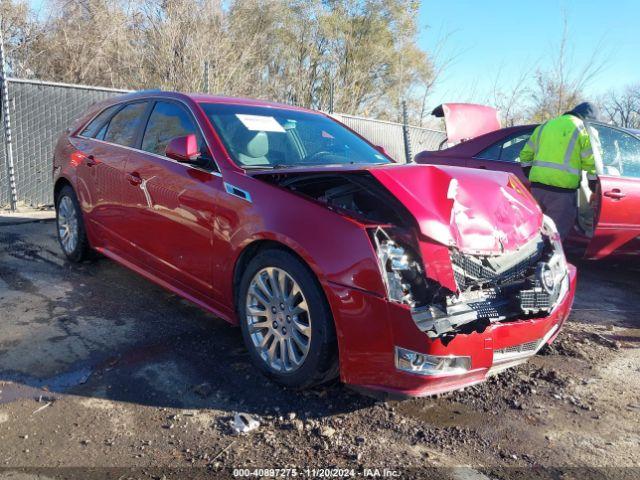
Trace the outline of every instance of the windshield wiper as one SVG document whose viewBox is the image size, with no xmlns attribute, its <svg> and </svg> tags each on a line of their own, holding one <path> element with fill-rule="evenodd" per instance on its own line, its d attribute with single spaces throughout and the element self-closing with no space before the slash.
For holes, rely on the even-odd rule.
<svg viewBox="0 0 640 480">
<path fill-rule="evenodd" d="M 388 163 L 380 162 L 359 162 L 352 161 L 348 162 L 338 163 L 325 164 L 319 163 L 321 164 L 288 164 L 280 163 L 264 165 L 243 165 L 243 168 L 248 169 L 276 169 L 299 168 L 329 167 L 344 166 L 360 165 L 364 166 L 371 165 L 384 165 Z"/>
<path fill-rule="evenodd" d="M 280 169 L 298 167 L 301 165 L 297 165 L 280 163 L 279 164 L 275 164 L 253 165 L 247 165 L 243 164 L 241 168 L 248 169 L 256 169 L 260 170 L 265 169 Z"/>
<path fill-rule="evenodd" d="M 298 166 L 300 165 L 298 165 L 278 163 L 276 164 L 272 164 L 271 163 L 270 168 L 274 169 L 278 169 L 289 168 Z"/>
</svg>

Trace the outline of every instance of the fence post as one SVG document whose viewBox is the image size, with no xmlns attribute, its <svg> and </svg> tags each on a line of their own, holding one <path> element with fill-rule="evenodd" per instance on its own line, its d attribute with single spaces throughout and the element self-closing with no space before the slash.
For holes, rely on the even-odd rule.
<svg viewBox="0 0 640 480">
<path fill-rule="evenodd" d="M 330 114 L 334 113 L 334 83 L 332 79 L 329 86 L 329 107 L 328 111 Z"/>
<path fill-rule="evenodd" d="M 7 169 L 8 184 L 10 199 L 10 205 L 11 211 L 16 211 L 17 207 L 17 195 L 12 144 L 10 114 L 8 88 L 8 83 L 6 73 L 6 68 L 4 44 L 4 35 L 2 29 L 1 22 L 0 24 L 0 96 L 2 107 L 2 113 L 5 138 L 5 157 Z"/>
<path fill-rule="evenodd" d="M 408 118 L 406 102 L 405 100 L 402 100 L 402 104 L 403 126 L 402 124 L 405 156 L 405 163 L 411 163 L 412 159 L 411 148 L 410 144 L 409 131 Z"/>
</svg>

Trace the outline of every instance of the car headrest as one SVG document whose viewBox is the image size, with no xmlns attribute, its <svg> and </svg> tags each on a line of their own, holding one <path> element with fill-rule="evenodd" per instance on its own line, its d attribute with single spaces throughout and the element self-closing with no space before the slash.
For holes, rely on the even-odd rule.
<svg viewBox="0 0 640 480">
<path fill-rule="evenodd" d="M 269 151 L 269 143 L 267 134 L 262 131 L 256 132 L 246 130 L 240 134 L 236 140 L 237 142 L 237 147 L 241 153 L 253 158 L 265 157 Z"/>
</svg>

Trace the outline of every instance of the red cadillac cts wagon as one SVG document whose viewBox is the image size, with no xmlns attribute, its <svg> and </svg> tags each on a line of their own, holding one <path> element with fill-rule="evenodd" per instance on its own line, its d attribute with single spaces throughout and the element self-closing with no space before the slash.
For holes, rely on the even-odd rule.
<svg viewBox="0 0 640 480">
<path fill-rule="evenodd" d="M 58 141 L 54 161 L 55 201 L 60 244 L 70 261 L 83 261 L 93 249 L 240 327 L 254 366 L 283 386 L 306 387 L 337 377 L 349 384 L 410 395 L 433 394 L 480 382 L 493 372 L 525 360 L 554 339 L 570 311 L 575 289 L 575 269 L 567 263 L 553 222 L 543 216 L 537 204 L 514 175 L 454 167 L 395 164 L 385 153 L 327 115 L 299 108 L 253 100 L 150 91 L 126 95 L 96 106 Z"/>
</svg>

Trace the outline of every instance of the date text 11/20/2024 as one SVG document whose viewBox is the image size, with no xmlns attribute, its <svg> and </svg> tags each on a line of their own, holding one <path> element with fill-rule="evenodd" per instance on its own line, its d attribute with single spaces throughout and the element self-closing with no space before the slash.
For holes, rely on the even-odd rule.
<svg viewBox="0 0 640 480">
<path fill-rule="evenodd" d="M 255 469 L 233 469 L 233 477 L 257 477 L 262 478 L 266 477 L 277 478 L 288 478 L 292 477 L 313 478 L 351 478 L 355 477 L 370 478 L 398 478 L 402 475 L 399 470 L 384 468 L 365 468 L 361 471 L 353 469 L 342 468 L 257 468 Z"/>
</svg>

